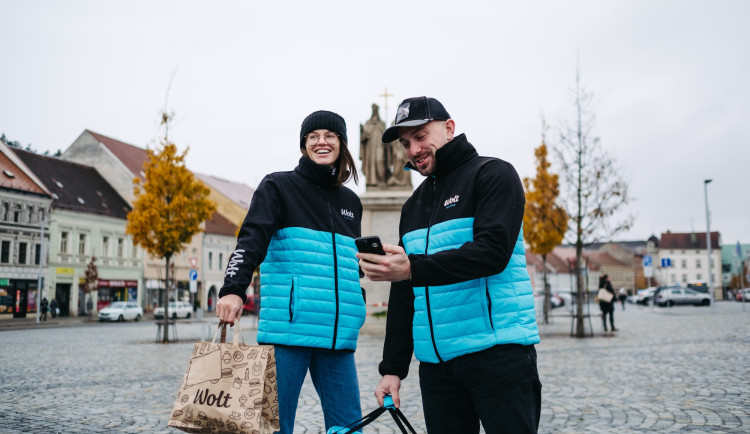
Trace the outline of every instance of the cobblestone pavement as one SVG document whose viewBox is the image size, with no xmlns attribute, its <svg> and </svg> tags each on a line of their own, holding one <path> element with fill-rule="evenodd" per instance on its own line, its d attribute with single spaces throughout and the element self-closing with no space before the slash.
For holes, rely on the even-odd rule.
<svg viewBox="0 0 750 434">
<path fill-rule="evenodd" d="M 683 307 L 657 310 L 628 305 L 625 311 L 618 309 L 614 315 L 619 332 L 604 334 L 599 318 L 593 318 L 594 338 L 581 339 L 569 338 L 570 318 L 554 317 L 554 323 L 541 326 L 542 342 L 538 347 L 540 376 L 543 384 L 543 407 L 539 432 L 665 432 L 688 431 L 712 433 L 750 432 L 750 309 L 743 313 L 741 303 L 724 302 L 708 308 Z M 153 322 L 99 324 L 63 319 L 47 325 L 28 324 L 28 328 L 0 326 L 0 391 L 0 433 L 180 432 L 165 426 L 194 342 L 211 336 L 215 319 L 178 323 L 179 342 L 167 345 L 154 343 L 156 328 Z M 357 357 L 363 411 L 369 411 L 377 405 L 371 392 L 379 379 L 377 372 L 383 337 L 371 333 L 361 336 Z M 297 433 L 323 433 L 322 416 L 317 396 L 308 377 L 301 394 L 295 428 Z M 402 385 L 402 409 L 419 433 L 425 432 L 415 361 L 408 377 Z M 386 414 L 364 431 L 386 433 L 399 432 Z M 244 332 L 248 343 L 254 342 L 254 330 Z"/>
</svg>

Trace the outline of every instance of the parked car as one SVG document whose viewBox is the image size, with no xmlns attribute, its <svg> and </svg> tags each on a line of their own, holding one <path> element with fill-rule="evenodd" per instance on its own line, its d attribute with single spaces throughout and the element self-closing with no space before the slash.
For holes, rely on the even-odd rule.
<svg viewBox="0 0 750 434">
<path fill-rule="evenodd" d="M 681 304 L 689 304 L 699 306 L 706 306 L 710 305 L 710 297 L 708 294 L 696 291 L 688 288 L 676 287 L 672 287 L 664 289 L 657 294 L 655 299 L 657 304 L 661 306 L 671 306 Z"/>
<path fill-rule="evenodd" d="M 750 288 L 746 288 L 738 290 L 737 290 L 735 294 L 735 299 L 738 301 L 743 301 L 743 296 L 744 298 L 745 303 L 746 302 L 750 301 Z"/>
<path fill-rule="evenodd" d="M 249 314 L 252 315 L 258 315 L 260 308 L 260 304 L 259 295 L 255 294 L 247 295 L 247 299 L 243 307 L 243 315 Z"/>
<path fill-rule="evenodd" d="M 182 301 L 173 302 L 173 301 L 169 303 L 168 308 L 168 312 L 169 316 L 173 319 L 183 318 L 187 319 L 191 318 L 193 311 L 193 307 L 191 303 Z M 164 307 L 158 307 L 154 309 L 154 317 L 157 319 L 163 319 L 164 315 Z"/>
<path fill-rule="evenodd" d="M 98 314 L 98 321 L 116 321 L 121 322 L 125 320 L 130 320 L 139 321 L 143 315 L 143 311 L 140 305 L 136 302 L 115 302 L 101 309 Z"/>
<path fill-rule="evenodd" d="M 648 288 L 638 290 L 636 295 L 634 298 L 635 304 L 648 305 L 657 287 L 650 287 Z"/>
</svg>

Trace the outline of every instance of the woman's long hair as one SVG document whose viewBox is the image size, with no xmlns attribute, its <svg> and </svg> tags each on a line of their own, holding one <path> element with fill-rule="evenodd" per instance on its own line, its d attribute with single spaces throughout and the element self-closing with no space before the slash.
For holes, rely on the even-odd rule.
<svg viewBox="0 0 750 434">
<path fill-rule="evenodd" d="M 342 185 L 349 181 L 352 177 L 356 185 L 358 182 L 358 172 L 353 158 L 348 149 L 346 142 L 339 136 L 341 144 L 340 145 L 340 154 L 335 164 L 337 179 L 335 185 Z"/>
</svg>

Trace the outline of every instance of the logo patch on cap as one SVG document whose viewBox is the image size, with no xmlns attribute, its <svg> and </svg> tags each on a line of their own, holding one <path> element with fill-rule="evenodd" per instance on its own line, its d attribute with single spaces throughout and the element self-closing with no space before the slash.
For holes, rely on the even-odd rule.
<svg viewBox="0 0 750 434">
<path fill-rule="evenodd" d="M 408 102 L 403 104 L 398 108 L 398 109 L 395 122 L 397 124 L 409 116 L 410 103 Z"/>
</svg>

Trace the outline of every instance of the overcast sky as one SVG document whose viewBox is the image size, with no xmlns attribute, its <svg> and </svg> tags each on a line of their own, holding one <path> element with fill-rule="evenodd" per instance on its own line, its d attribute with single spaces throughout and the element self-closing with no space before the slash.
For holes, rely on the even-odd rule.
<svg viewBox="0 0 750 434">
<path fill-rule="evenodd" d="M 548 145 L 555 146 L 561 125 L 576 116 L 570 97 L 579 58 L 583 86 L 594 95 L 591 108 L 597 119 L 594 134 L 618 163 L 634 199 L 628 210 L 637 217 L 633 229 L 616 237 L 630 241 L 666 232 L 706 231 L 704 179 L 713 179 L 708 191 L 712 230 L 720 230 L 723 244 L 750 243 L 750 4 L 746 1 L 452 1 L 158 1 L 0 1 L 0 132 L 40 152 L 65 150 L 85 128 L 138 146 L 155 148 L 159 134 L 159 112 L 164 106 L 176 115 L 169 137 L 182 149 L 189 147 L 187 166 L 193 170 L 256 186 L 267 172 L 293 169 L 299 157 L 299 125 L 306 115 L 321 108 L 334 111 L 346 118 L 351 152 L 358 159 L 359 124 L 369 119 L 371 103 L 378 103 L 385 118 L 383 89 L 394 95 L 388 102 L 389 124 L 401 99 L 422 95 L 438 97 L 481 154 L 495 156 L 513 163 L 522 178 L 535 176 L 534 148 L 540 144 L 542 114 L 549 124 Z"/>
</svg>

